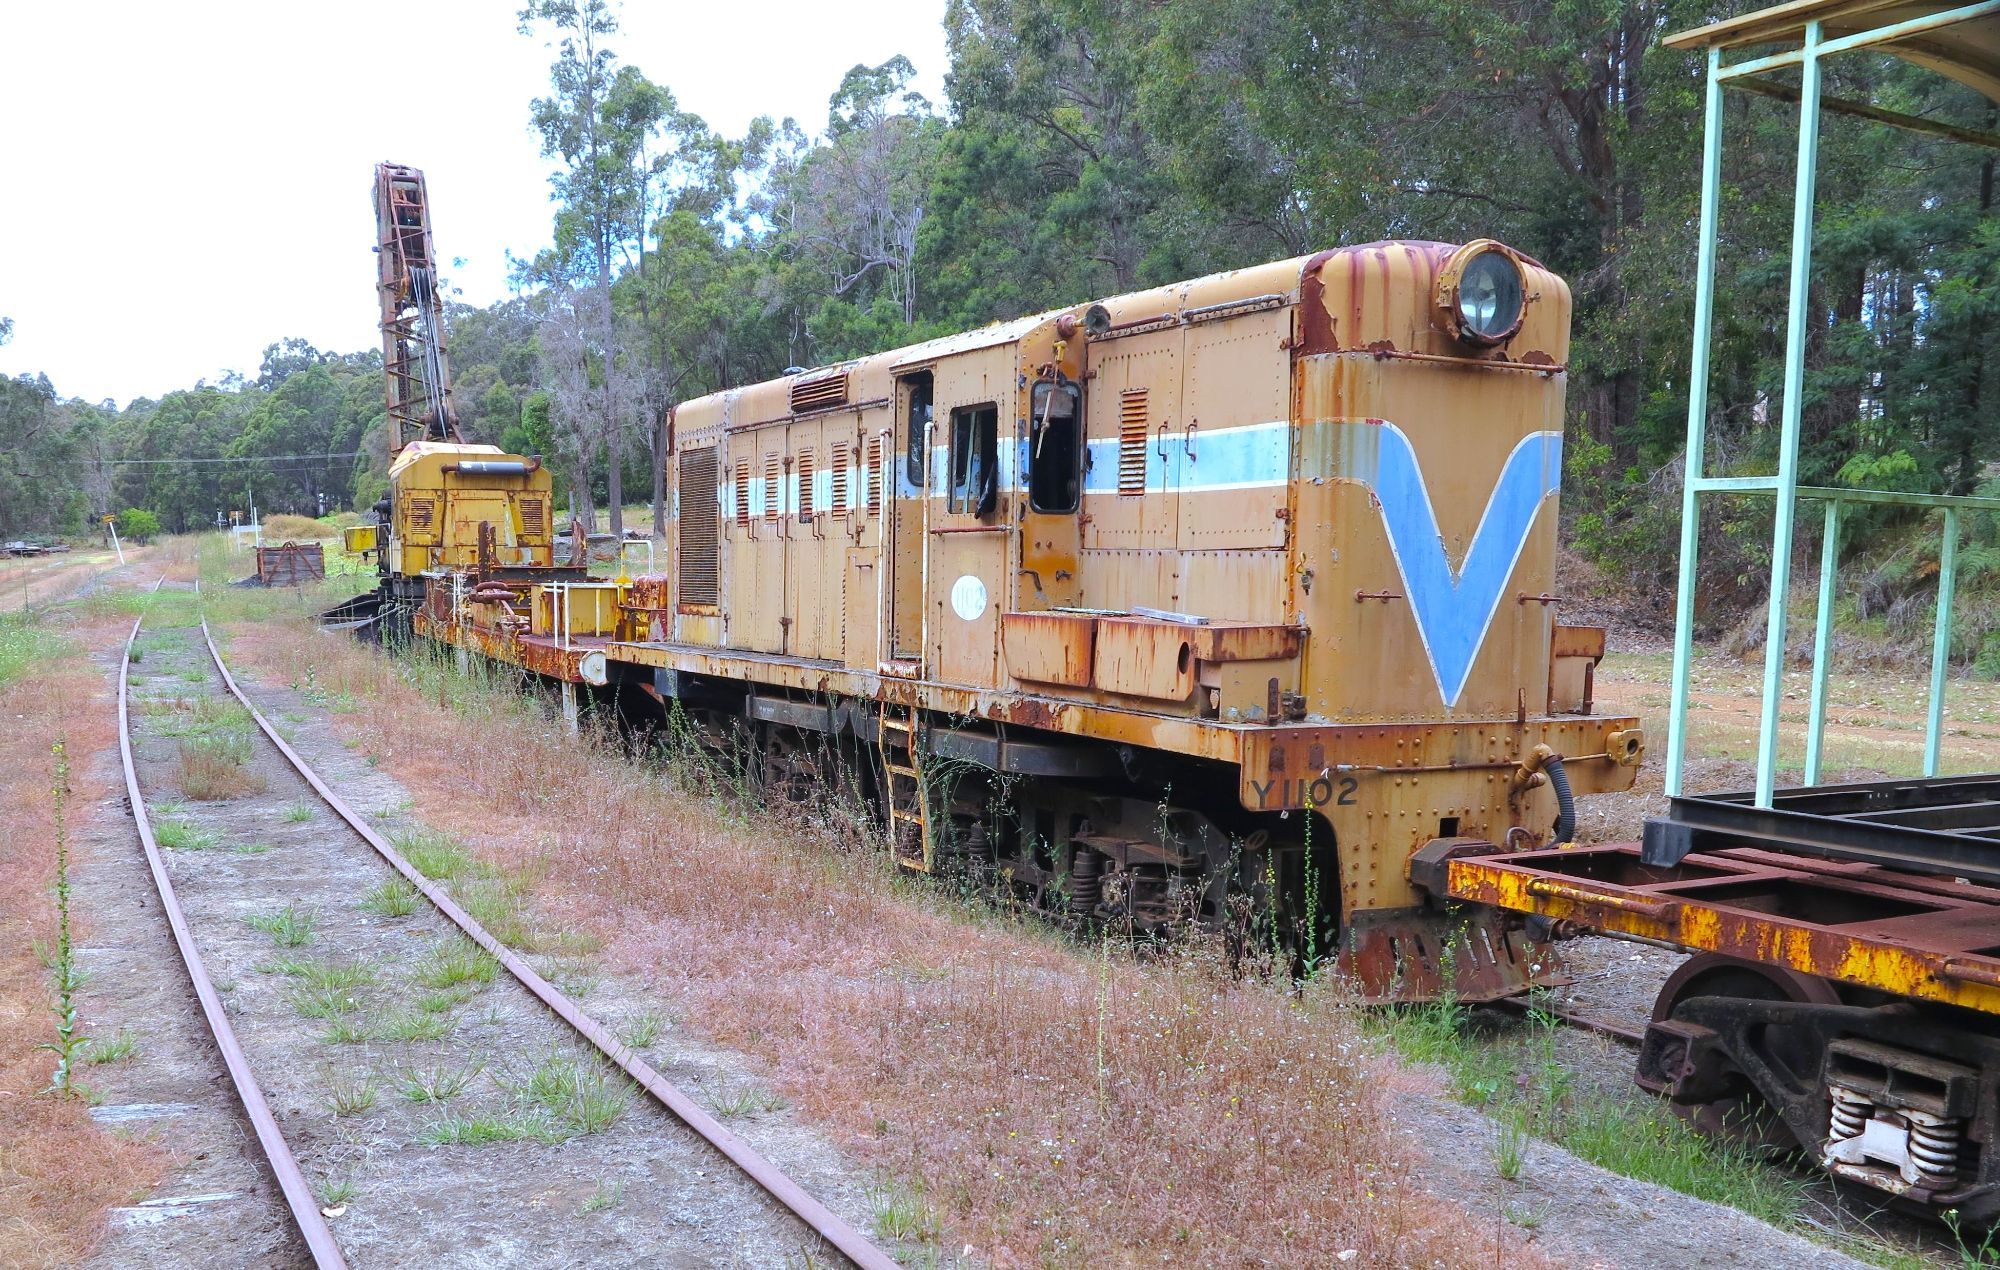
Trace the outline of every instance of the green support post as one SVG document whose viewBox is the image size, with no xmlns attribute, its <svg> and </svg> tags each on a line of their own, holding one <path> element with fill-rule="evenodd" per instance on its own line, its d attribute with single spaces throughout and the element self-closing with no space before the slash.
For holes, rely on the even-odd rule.
<svg viewBox="0 0 2000 1270">
<path fill-rule="evenodd" d="M 1828 498 L 1826 502 L 1812 673 L 1810 711 L 1803 783 L 1809 787 L 1818 784 L 1822 765 L 1826 699 L 1834 615 L 1839 534 L 1842 505 L 1838 498 Z"/>
<path fill-rule="evenodd" d="M 1686 740 L 1685 730 L 1691 662 L 1699 536 L 1700 490 L 1703 475 L 1717 243 L 1722 146 L 1722 116 L 1721 49 L 1708 49 L 1708 78 L 1705 101 L 1703 167 L 1695 290 L 1694 337 L 1690 369 L 1687 438 L 1683 482 L 1683 504 L 1665 783 L 1669 797 L 1681 794 Z"/>
<path fill-rule="evenodd" d="M 1958 520 L 1956 507 L 1945 507 L 1940 569 L 1923 772 L 1926 778 L 1938 776 L 1942 730 L 1944 698 L 1950 649 L 1958 538 Z"/>
<path fill-rule="evenodd" d="M 1800 118 L 1778 474 L 1776 497 L 1755 798 L 1757 807 L 1770 808 L 1775 790 L 1782 697 L 1788 599 L 1798 483 L 1798 458 L 1802 413 L 1819 124 L 1821 23 L 1814 21 L 1806 25 L 1801 61 Z"/>
</svg>

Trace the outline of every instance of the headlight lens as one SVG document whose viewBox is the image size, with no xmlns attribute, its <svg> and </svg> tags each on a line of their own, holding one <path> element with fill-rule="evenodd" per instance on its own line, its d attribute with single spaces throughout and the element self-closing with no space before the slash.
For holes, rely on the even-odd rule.
<svg viewBox="0 0 2000 1270">
<path fill-rule="evenodd" d="M 1479 253 L 1467 261 L 1460 276 L 1457 299 L 1458 314 L 1462 332 L 1467 337 L 1483 343 L 1498 343 L 1509 336 L 1521 320 L 1523 289 L 1519 268 L 1511 257 L 1502 251 L 1488 250 Z"/>
</svg>

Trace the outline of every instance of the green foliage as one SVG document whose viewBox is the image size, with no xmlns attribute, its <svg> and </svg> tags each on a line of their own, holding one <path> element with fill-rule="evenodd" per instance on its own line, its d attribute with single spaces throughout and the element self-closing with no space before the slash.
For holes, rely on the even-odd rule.
<svg viewBox="0 0 2000 1270">
<path fill-rule="evenodd" d="M 116 526 L 125 539 L 142 544 L 149 542 L 161 533 L 161 524 L 158 516 L 151 511 L 140 508 L 129 508 L 117 515 Z"/>
<path fill-rule="evenodd" d="M 469 437 L 548 458 L 562 498 L 586 510 L 656 482 L 669 405 L 696 395 L 1065 304 L 1310 251 L 1384 238 L 1502 239 L 1551 265 L 1572 285 L 1566 531 L 1585 553 L 1644 583 L 1672 576 L 1688 392 L 1701 87 L 1698 61 L 1657 38 L 1715 16 L 1696 0 L 1570 0 L 1554 7 L 1420 0 L 949 0 L 947 102 L 913 93 L 916 68 L 899 55 L 846 70 L 821 121 L 759 119 L 724 137 L 618 53 L 622 35 L 610 0 L 527 0 L 520 24 L 553 46 L 548 89 L 527 110 L 553 172 L 552 248 L 517 268 L 522 295 L 488 307 L 449 306 L 459 417 Z M 1936 139 L 1830 118 L 1823 133 L 1801 460 L 1806 481 L 1963 494 L 2000 455 L 1990 418 L 2000 309 L 2000 227 L 1983 154 Z M 128 506 L 179 532 L 249 506 L 306 513 L 371 505 L 386 493 L 379 355 L 327 353 L 293 337 L 267 346 L 257 371 L 111 410 L 66 399 L 41 377 L 0 383 L 0 535 L 82 528 L 88 515 Z M 1729 119 L 1709 411 L 1711 470 L 1745 474 L 1775 469 L 1794 121 L 1784 108 L 1746 99 Z M 1988 127 L 1983 99 L 1920 68 L 1873 58 L 1830 63 L 1827 90 L 1967 127 Z M 1700 543 L 1719 596 L 1756 570 L 1767 512 L 1717 507 Z M 1857 511 L 1851 543 L 1896 521 Z"/>
</svg>

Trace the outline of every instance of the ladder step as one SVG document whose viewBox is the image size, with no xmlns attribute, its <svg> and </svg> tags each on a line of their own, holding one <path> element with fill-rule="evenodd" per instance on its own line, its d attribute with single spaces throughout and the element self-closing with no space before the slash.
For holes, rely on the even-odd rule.
<svg viewBox="0 0 2000 1270">
<path fill-rule="evenodd" d="M 897 820 L 919 825 L 924 823 L 923 818 L 920 814 L 904 811 L 900 809 L 892 809 L 891 816 Z"/>
<path fill-rule="evenodd" d="M 887 771 L 914 779 L 920 779 L 920 774 L 915 768 L 886 761 L 885 766 Z"/>
</svg>

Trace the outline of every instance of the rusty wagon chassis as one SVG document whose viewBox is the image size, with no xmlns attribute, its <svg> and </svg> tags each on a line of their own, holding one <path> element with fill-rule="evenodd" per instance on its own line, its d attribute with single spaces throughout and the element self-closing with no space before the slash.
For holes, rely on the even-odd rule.
<svg viewBox="0 0 2000 1270">
<path fill-rule="evenodd" d="M 1506 853 L 1486 842 L 1434 842 L 1412 861 L 1413 880 L 1440 897 L 1529 914 L 1557 932 L 1586 928 L 1699 953 L 1663 989 L 1641 1046 L 1635 1078 L 1702 1125 L 1808 1155 L 1835 1176 L 1937 1211 L 1953 1208 L 1975 1223 L 2000 1220 L 2000 774 L 1825 786 L 1780 792 L 1767 809 L 1748 794 L 1673 798 L 1668 816 L 1648 822 L 1642 843 Z"/>
</svg>

